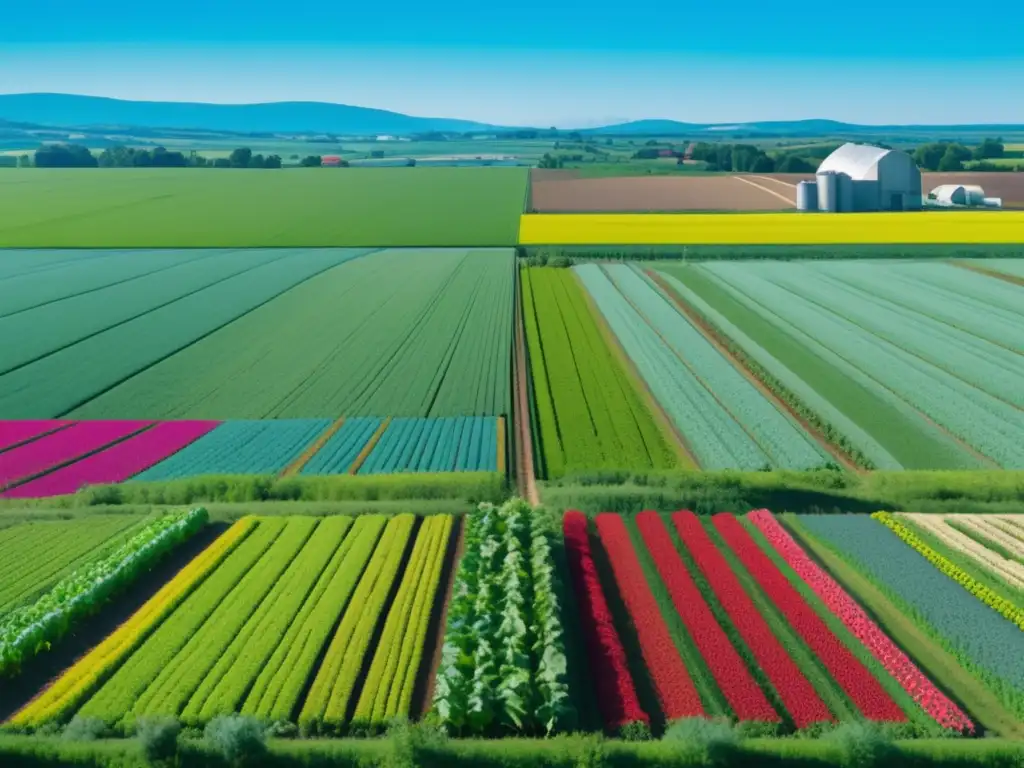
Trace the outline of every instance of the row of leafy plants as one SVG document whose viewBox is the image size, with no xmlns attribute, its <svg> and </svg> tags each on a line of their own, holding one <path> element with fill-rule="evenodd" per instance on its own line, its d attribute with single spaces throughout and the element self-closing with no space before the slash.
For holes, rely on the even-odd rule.
<svg viewBox="0 0 1024 768">
<path fill-rule="evenodd" d="M 574 729 L 578 716 L 570 694 L 558 571 L 552 555 L 554 530 L 548 517 L 520 500 L 512 500 L 500 507 L 486 504 L 465 517 L 464 552 L 459 565 L 448 610 L 441 661 L 435 685 L 432 712 L 447 732 L 456 735 L 550 734 Z"/>
<path fill-rule="evenodd" d="M 32 603 L 19 607 L 0 618 L 0 676 L 16 674 L 25 662 L 54 644 L 70 630 L 74 624 L 93 612 L 113 595 L 125 589 L 163 557 L 201 529 L 209 519 L 205 508 L 199 508 L 166 515 L 145 526 L 121 546 L 97 560 L 87 563 L 62 579 Z"/>
</svg>

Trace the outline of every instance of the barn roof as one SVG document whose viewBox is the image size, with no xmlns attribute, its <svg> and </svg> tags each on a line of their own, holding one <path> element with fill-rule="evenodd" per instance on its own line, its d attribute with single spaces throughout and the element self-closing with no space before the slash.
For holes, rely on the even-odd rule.
<svg viewBox="0 0 1024 768">
<path fill-rule="evenodd" d="M 825 159 L 819 167 L 817 172 L 832 171 L 844 173 L 855 180 L 877 179 L 877 163 L 892 151 L 879 147 L 850 143 L 846 143 L 837 149 Z"/>
</svg>

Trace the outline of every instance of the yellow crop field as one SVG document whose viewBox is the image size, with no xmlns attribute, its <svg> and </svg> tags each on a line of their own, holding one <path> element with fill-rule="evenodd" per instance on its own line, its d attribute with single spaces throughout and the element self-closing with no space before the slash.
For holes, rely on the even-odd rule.
<svg viewBox="0 0 1024 768">
<path fill-rule="evenodd" d="M 798 214 L 792 213 L 692 214 L 529 214 L 521 216 L 519 238 L 520 245 L 735 245 L 894 244 L 973 244 L 1024 243 L 1024 211 L 922 211 L 897 213 Z"/>
</svg>

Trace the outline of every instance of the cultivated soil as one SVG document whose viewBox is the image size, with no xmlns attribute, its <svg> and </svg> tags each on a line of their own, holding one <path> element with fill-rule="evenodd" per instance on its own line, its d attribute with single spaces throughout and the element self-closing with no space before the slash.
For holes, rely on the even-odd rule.
<svg viewBox="0 0 1024 768">
<path fill-rule="evenodd" d="M 515 330 L 514 345 L 516 358 L 514 427 L 515 431 L 517 484 L 518 492 L 531 504 L 535 506 L 540 505 L 540 497 L 537 489 L 527 388 L 529 384 L 526 357 L 526 344 L 522 312 L 522 302 L 517 299 L 515 313 Z"/>
<path fill-rule="evenodd" d="M 795 192 L 786 185 L 764 180 L 756 176 L 660 176 L 597 178 L 577 178 L 532 174 L 532 211 L 545 213 L 608 212 L 750 211 L 778 211 L 795 207 Z"/>
<path fill-rule="evenodd" d="M 601 178 L 579 178 L 573 171 L 535 170 L 531 174 L 532 213 L 575 213 L 725 211 L 777 211 L 795 208 L 796 184 L 803 180 L 814 180 L 814 174 L 796 174 L 681 176 L 652 176 Z M 974 184 L 983 187 L 987 196 L 1003 198 L 1003 208 L 1024 210 L 1024 173 L 1004 172 L 961 172 L 957 173 L 924 173 L 922 178 L 924 194 L 943 184 Z"/>
</svg>

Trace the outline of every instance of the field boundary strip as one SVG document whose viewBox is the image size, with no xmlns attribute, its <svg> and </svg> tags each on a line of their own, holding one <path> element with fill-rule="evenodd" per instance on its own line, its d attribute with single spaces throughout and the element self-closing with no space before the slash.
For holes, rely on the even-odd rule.
<svg viewBox="0 0 1024 768">
<path fill-rule="evenodd" d="M 339 431 L 346 421 L 346 417 L 342 417 L 337 420 L 305 449 L 296 459 L 283 469 L 279 475 L 281 477 L 287 477 L 299 474 L 305 465 L 324 447 L 331 437 Z"/>
<path fill-rule="evenodd" d="M 351 475 L 357 475 L 360 469 L 372 452 L 388 428 L 392 420 L 391 417 L 387 417 L 382 422 L 366 444 L 346 472 Z"/>
</svg>

